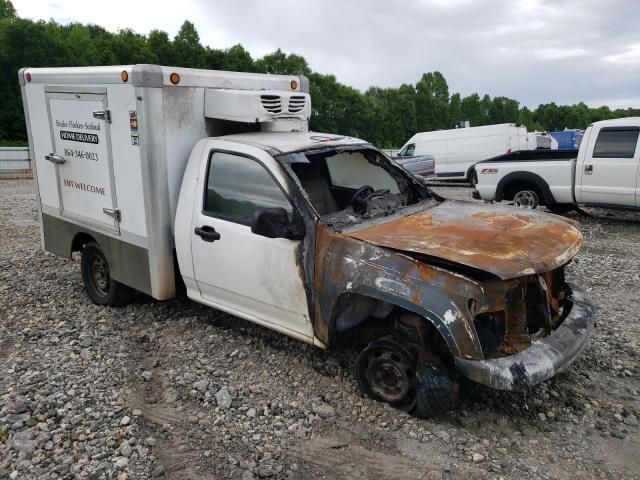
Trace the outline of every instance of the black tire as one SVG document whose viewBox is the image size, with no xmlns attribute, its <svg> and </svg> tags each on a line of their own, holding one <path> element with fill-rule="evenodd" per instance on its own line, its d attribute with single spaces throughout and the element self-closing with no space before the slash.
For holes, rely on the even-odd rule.
<svg viewBox="0 0 640 480">
<path fill-rule="evenodd" d="M 577 207 L 573 204 L 560 204 L 552 203 L 554 204 L 546 205 L 547 209 L 553 213 L 558 214 L 565 214 L 573 210 Z"/>
<path fill-rule="evenodd" d="M 355 376 L 361 391 L 369 398 L 387 403 L 399 409 L 410 412 L 415 406 L 415 357 L 412 352 L 403 345 L 391 337 L 385 337 L 370 343 L 359 355 L 355 365 Z M 384 370 L 388 370 L 393 378 L 390 384 L 385 385 L 385 381 L 381 376 Z"/>
<path fill-rule="evenodd" d="M 106 257 L 97 243 L 92 240 L 83 247 L 81 258 L 81 273 L 86 292 L 90 299 L 97 305 L 114 307 L 127 305 L 131 300 L 134 293 L 131 288 L 118 282 L 111 277 L 108 263 Z"/>
<path fill-rule="evenodd" d="M 429 360 L 418 364 L 415 371 L 416 375 L 416 404 L 412 413 L 419 418 L 429 418 L 437 416 L 451 410 L 455 405 L 458 399 L 459 391 L 459 387 L 458 383 L 450 374 L 445 366 L 436 358 L 430 358 Z"/>
<path fill-rule="evenodd" d="M 474 168 L 468 178 L 468 180 L 471 186 L 475 188 L 478 182 L 477 173 Z"/>
</svg>

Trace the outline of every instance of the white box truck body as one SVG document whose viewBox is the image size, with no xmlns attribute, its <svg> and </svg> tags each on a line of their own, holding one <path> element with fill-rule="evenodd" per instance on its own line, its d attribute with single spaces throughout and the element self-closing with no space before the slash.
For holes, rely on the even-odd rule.
<svg viewBox="0 0 640 480">
<path fill-rule="evenodd" d="M 365 394 L 421 416 L 431 416 L 451 407 L 457 393 L 455 369 L 472 380 L 503 390 L 522 390 L 547 379 L 572 362 L 590 338 L 594 322 L 593 306 L 579 288 L 564 281 L 564 267 L 579 250 L 582 236 L 575 226 L 560 218 L 535 212 L 517 213 L 494 206 L 443 199 L 373 146 L 360 139 L 307 131 L 311 108 L 306 77 L 248 74 L 138 65 L 134 66 L 45 69 L 22 69 L 19 73 L 32 158 L 44 250 L 66 257 L 80 251 L 80 268 L 87 295 L 98 305 L 121 306 L 132 299 L 132 288 L 158 299 L 171 299 L 182 282 L 190 299 L 323 348 L 367 344 L 356 361 L 357 382 Z M 502 322 L 509 337 L 506 348 L 499 336 L 483 345 L 485 334 L 476 329 L 485 322 Z M 518 350 L 508 348 L 517 339 Z"/>
<path fill-rule="evenodd" d="M 401 149 L 399 156 L 433 155 L 435 160 L 435 176 L 439 179 L 473 181 L 474 171 L 473 167 L 477 162 L 516 150 L 525 150 L 529 148 L 526 127 L 515 124 L 499 124 L 493 125 L 422 132 L 415 134 Z"/>
<path fill-rule="evenodd" d="M 282 95 L 292 98 L 301 129 L 305 129 L 310 110 L 309 95 L 303 92 L 306 79 L 295 76 L 261 75 L 163 67 L 152 65 L 132 66 L 24 69 L 20 74 L 41 217 L 43 247 L 47 250 L 67 257 L 71 255 L 72 239 L 83 232 L 98 238 L 113 260 L 110 266 L 112 276 L 157 299 L 171 298 L 175 294 L 173 242 L 171 232 L 184 170 L 195 143 L 202 138 L 241 131 L 244 125 L 291 115 L 288 110 L 257 109 L 253 102 L 270 102 L 269 98 Z"/>
</svg>

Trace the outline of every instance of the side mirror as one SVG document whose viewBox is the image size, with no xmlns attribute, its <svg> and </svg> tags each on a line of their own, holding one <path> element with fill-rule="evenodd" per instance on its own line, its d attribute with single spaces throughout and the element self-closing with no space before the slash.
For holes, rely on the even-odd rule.
<svg viewBox="0 0 640 480">
<path fill-rule="evenodd" d="M 270 238 L 284 238 L 292 240 L 301 240 L 305 234 L 305 227 L 301 220 L 292 222 L 289 219 L 286 210 L 280 207 L 274 208 L 257 208 L 253 213 L 251 229 L 252 233 Z"/>
</svg>

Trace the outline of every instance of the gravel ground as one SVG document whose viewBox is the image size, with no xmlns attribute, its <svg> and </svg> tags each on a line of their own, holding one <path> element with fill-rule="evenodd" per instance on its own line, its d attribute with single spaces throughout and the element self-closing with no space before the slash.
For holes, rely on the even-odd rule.
<svg viewBox="0 0 640 480">
<path fill-rule="evenodd" d="M 524 394 L 497 393 L 478 386 L 466 393 L 457 410 L 442 418 L 423 421 L 361 396 L 351 373 L 352 352 L 323 352 L 228 315 L 185 301 L 157 302 L 142 298 L 124 309 L 97 308 L 84 294 L 77 262 L 42 253 L 31 181 L 25 180 L 0 181 L 0 478 L 175 479 L 216 478 L 290 478 L 299 479 L 340 478 L 507 479 L 640 478 L 639 373 L 640 214 L 588 210 L 592 216 L 579 216 L 585 235 L 584 248 L 569 268 L 568 277 L 584 286 L 598 306 L 598 324 L 592 342 L 578 361 L 559 377 Z M 433 187 L 444 196 L 470 199 L 470 188 L 448 184 Z"/>
</svg>

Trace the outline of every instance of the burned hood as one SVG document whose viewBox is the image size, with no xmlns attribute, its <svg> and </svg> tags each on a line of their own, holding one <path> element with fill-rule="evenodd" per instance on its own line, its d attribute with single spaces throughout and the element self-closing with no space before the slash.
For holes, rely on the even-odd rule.
<svg viewBox="0 0 640 480">
<path fill-rule="evenodd" d="M 546 272 L 565 264 L 577 254 L 582 242 L 582 235 L 575 222 L 566 220 L 561 217 L 536 211 L 463 201 L 447 200 L 415 213 L 396 219 L 392 219 L 343 233 L 349 236 L 375 245 L 405 252 L 412 252 L 464 265 L 491 273 L 505 280 L 530 274 Z"/>
</svg>

